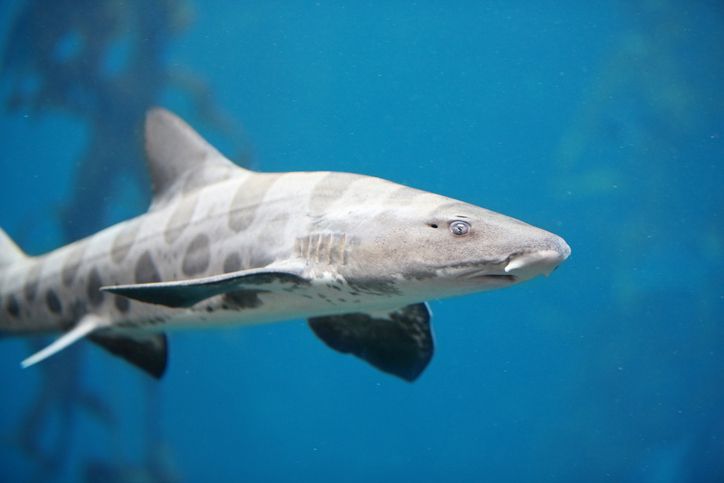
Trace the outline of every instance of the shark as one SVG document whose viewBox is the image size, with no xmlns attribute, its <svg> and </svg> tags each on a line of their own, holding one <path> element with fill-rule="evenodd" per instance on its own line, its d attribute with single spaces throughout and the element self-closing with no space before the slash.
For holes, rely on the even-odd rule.
<svg viewBox="0 0 724 483">
<path fill-rule="evenodd" d="M 0 331 L 8 335 L 60 333 L 57 339 L 20 363 L 27 368 L 85 338 L 159 379 L 168 366 L 167 330 L 266 323 L 305 318 L 313 333 L 334 351 L 355 356 L 384 372 L 410 382 L 416 380 L 432 360 L 434 345 L 429 300 L 507 287 L 550 273 L 572 253 L 566 241 L 553 233 L 481 207 L 372 176 L 340 172 L 256 172 L 236 166 L 174 113 L 159 107 L 147 112 L 144 135 L 153 196 L 148 212 L 38 257 L 27 255 L 0 229 Z"/>
</svg>

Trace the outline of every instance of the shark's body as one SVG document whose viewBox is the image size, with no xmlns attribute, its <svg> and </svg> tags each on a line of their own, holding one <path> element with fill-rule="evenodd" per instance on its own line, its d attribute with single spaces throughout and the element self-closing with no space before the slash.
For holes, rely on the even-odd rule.
<svg viewBox="0 0 724 483">
<path fill-rule="evenodd" d="M 26 257 L 0 230 L 0 331 L 17 333 L 67 331 L 56 345 L 26 361 L 27 366 L 85 335 L 104 347 L 160 377 L 166 365 L 166 340 L 161 332 L 174 327 L 270 322 L 303 317 L 328 345 L 343 352 L 351 352 L 383 370 L 412 381 L 425 368 L 432 354 L 432 339 L 425 300 L 506 286 L 552 270 L 571 253 L 567 244 L 557 236 L 508 217 L 458 201 L 373 177 L 337 172 L 256 173 L 233 165 L 172 113 L 159 109 L 149 112 L 146 129 L 147 149 L 155 197 L 149 212 L 40 257 Z"/>
</svg>

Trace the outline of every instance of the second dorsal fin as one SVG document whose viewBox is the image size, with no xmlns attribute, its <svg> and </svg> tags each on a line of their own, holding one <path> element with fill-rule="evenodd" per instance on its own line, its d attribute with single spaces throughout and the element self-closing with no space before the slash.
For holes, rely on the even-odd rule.
<svg viewBox="0 0 724 483">
<path fill-rule="evenodd" d="M 180 191 L 196 188 L 224 178 L 234 169 L 241 169 L 226 158 L 207 142 L 194 130 L 176 115 L 163 108 L 153 108 L 146 114 L 145 129 L 145 146 L 152 184 L 153 194 L 152 208 L 163 205 Z"/>
</svg>

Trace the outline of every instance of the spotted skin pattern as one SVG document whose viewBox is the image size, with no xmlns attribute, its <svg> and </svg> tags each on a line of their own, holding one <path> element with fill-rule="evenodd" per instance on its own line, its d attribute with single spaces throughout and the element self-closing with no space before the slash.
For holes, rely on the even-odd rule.
<svg viewBox="0 0 724 483">
<path fill-rule="evenodd" d="M 4 332 L 51 332 L 67 329 L 89 314 L 104 322 L 104 331 L 164 331 L 170 328 L 269 322 L 302 317 L 319 317 L 393 310 L 425 300 L 507 286 L 541 273 L 566 258 L 570 250 L 562 239 L 553 234 L 482 208 L 370 176 L 332 172 L 257 173 L 234 166 L 180 120 L 166 111 L 155 110 L 150 113 L 146 134 L 155 195 L 149 212 L 39 257 L 0 254 L 0 330 Z M 102 291 L 101 287 L 202 279 L 254 269 L 286 271 L 307 282 L 297 286 L 243 287 L 211 296 L 188 307 L 169 307 L 162 304 L 142 302 Z M 505 275 L 505 266 L 518 256 L 526 256 L 540 265 L 518 276 Z M 450 221 L 462 218 L 471 225 L 470 233 L 458 237 L 447 229 Z"/>
</svg>

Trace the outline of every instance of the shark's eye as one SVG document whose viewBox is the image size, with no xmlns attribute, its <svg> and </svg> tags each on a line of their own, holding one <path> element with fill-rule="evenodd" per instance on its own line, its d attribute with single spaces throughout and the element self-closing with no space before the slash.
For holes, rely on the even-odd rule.
<svg viewBox="0 0 724 483">
<path fill-rule="evenodd" d="M 459 236 L 463 236 L 469 233 L 470 229 L 470 225 L 468 222 L 460 220 L 455 220 L 450 222 L 449 226 L 450 230 L 454 235 Z"/>
</svg>

